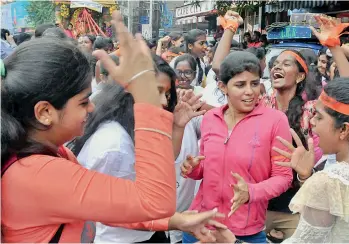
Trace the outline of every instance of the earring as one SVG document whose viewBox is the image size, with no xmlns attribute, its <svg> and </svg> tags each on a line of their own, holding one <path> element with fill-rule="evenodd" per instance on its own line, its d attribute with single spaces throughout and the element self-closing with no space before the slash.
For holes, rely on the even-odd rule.
<svg viewBox="0 0 349 244">
<path fill-rule="evenodd" d="M 51 123 L 49 119 L 46 119 L 45 121 L 45 125 L 49 126 Z"/>
</svg>

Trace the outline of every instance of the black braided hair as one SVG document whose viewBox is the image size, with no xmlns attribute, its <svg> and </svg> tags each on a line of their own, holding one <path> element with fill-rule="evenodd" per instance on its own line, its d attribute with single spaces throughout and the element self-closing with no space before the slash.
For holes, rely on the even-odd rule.
<svg viewBox="0 0 349 244">
<path fill-rule="evenodd" d="M 287 117 L 291 128 L 295 131 L 301 140 L 305 148 L 308 148 L 306 140 L 304 135 L 301 129 L 301 120 L 303 113 L 303 106 L 305 105 L 305 101 L 303 100 L 302 95 L 305 89 L 306 81 L 306 76 L 305 79 L 299 82 L 297 85 L 296 91 L 294 97 L 290 100 L 289 104 L 288 109 L 286 112 Z M 304 68 L 299 64 L 297 60 L 296 59 L 296 63 L 298 67 L 299 72 L 305 72 Z M 286 50 L 293 52 L 299 56 L 306 62 L 306 60 L 298 51 L 292 50 Z M 295 142 L 293 141 L 294 146 L 296 146 Z"/>
</svg>

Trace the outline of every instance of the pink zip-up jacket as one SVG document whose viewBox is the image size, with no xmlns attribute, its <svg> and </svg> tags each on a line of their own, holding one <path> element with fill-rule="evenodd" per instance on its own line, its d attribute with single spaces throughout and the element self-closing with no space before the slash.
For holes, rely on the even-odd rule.
<svg viewBox="0 0 349 244">
<path fill-rule="evenodd" d="M 273 161 L 287 161 L 282 157 L 272 150 L 272 146 L 287 150 L 275 137 L 279 136 L 291 142 L 292 140 L 288 120 L 285 114 L 274 109 L 267 108 L 262 105 L 257 106 L 253 111 L 235 125 L 230 135 L 223 115 L 228 105 L 219 108 L 213 109 L 206 113 L 201 124 L 201 136 L 200 154 L 205 156 L 204 160 L 186 176 L 196 180 L 202 180 L 199 190 L 190 208 L 200 212 L 216 208 L 227 216 L 222 222 L 237 236 L 244 236 L 256 234 L 264 229 L 266 217 L 266 212 L 269 200 L 278 196 L 289 188 L 293 178 L 292 169 L 276 165 Z M 238 173 L 247 182 L 250 196 L 249 202 L 241 206 L 231 217 L 227 217 L 230 211 L 232 198 L 234 194 L 231 185 L 236 183 L 230 172 Z"/>
</svg>

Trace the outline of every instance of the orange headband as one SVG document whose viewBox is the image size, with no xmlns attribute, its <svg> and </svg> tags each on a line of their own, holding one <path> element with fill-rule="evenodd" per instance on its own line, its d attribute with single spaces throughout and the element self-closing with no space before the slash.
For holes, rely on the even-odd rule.
<svg viewBox="0 0 349 244">
<path fill-rule="evenodd" d="M 304 70 L 307 75 L 309 71 L 307 65 L 303 59 L 296 53 L 291 51 L 284 51 L 283 53 L 289 54 L 289 55 L 293 56 L 302 67 Z"/>
<path fill-rule="evenodd" d="M 349 115 L 349 105 L 347 104 L 342 103 L 335 100 L 334 98 L 330 97 L 323 91 L 320 96 L 319 99 L 325 106 L 337 112 L 345 115 Z"/>
</svg>

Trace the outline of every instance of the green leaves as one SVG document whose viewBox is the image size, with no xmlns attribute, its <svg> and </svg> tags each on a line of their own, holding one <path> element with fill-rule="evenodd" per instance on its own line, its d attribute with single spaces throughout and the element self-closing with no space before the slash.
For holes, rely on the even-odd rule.
<svg viewBox="0 0 349 244">
<path fill-rule="evenodd" d="M 216 4 L 216 8 L 218 11 L 218 15 L 220 15 L 224 16 L 227 11 L 229 10 L 233 10 L 237 12 L 241 15 L 243 15 L 245 11 L 251 12 L 255 12 L 258 11 L 259 6 L 264 3 L 261 1 L 235 1 L 229 0 L 231 1 L 217 1 Z M 234 8 L 233 6 L 234 4 Z"/>
<path fill-rule="evenodd" d="M 28 18 L 29 22 L 35 26 L 45 23 L 55 23 L 55 6 L 52 1 L 42 0 L 40 1 L 30 1 L 29 5 L 27 6 Z"/>
</svg>

